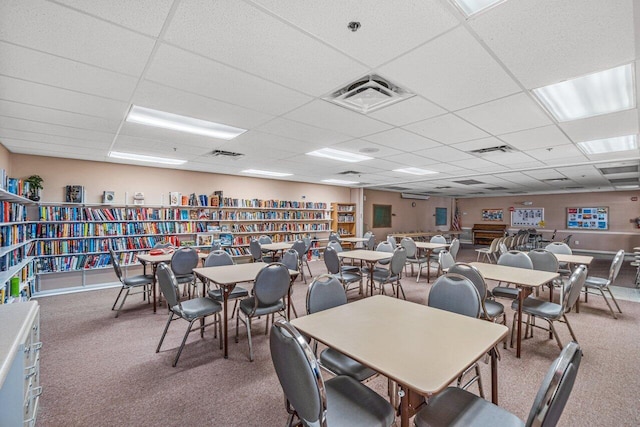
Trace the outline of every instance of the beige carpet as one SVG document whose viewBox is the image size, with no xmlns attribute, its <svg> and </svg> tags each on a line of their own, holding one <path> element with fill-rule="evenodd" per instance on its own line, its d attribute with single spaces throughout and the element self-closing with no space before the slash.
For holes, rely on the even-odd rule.
<svg viewBox="0 0 640 427">
<path fill-rule="evenodd" d="M 42 426 L 173 426 L 196 425 L 227 426 L 283 426 L 287 418 L 282 392 L 272 366 L 263 321 L 257 322 L 254 334 L 255 362 L 249 363 L 246 334 L 241 325 L 240 342 L 236 345 L 231 338 L 229 360 L 224 360 L 210 329 L 202 340 L 195 332 L 189 339 L 177 367 L 172 369 L 171 363 L 187 323 L 178 320 L 172 325 L 161 352 L 156 354 L 155 349 L 166 320 L 166 311 L 162 307 L 156 315 L 139 295 L 131 298 L 120 317 L 115 319 L 110 308 L 117 293 L 117 288 L 39 299 L 42 316 L 42 348 L 41 380 L 44 390 L 37 425 Z M 601 298 L 592 297 L 579 314 L 571 313 L 569 317 L 584 351 L 584 357 L 574 390 L 559 424 L 568 426 L 638 426 L 640 422 L 640 304 L 620 301 L 623 312 L 616 321 L 609 315 Z M 502 359 L 499 363 L 500 405 L 525 419 L 543 375 L 559 351 L 554 340 L 548 340 L 542 331 L 536 331 L 535 337 L 524 342 L 522 359 L 516 359 L 514 349 L 502 350 Z M 430 286 L 423 281 L 417 285 L 413 276 L 403 280 L 408 299 L 424 304 Z M 299 313 L 303 313 L 306 285 L 296 281 L 294 299 Z M 386 380 L 379 378 L 368 384 L 381 393 L 386 393 Z M 485 380 L 485 391 L 489 396 L 489 366 L 481 363 Z M 325 272 L 322 262 L 311 262 L 314 275 Z M 565 342 L 570 338 L 564 325 L 559 325 L 560 334 Z"/>
</svg>

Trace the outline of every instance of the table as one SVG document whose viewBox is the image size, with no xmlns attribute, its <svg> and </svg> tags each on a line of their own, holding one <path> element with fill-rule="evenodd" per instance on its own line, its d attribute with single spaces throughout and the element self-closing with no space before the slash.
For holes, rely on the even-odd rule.
<svg viewBox="0 0 640 427">
<path fill-rule="evenodd" d="M 493 349 L 508 333 L 508 329 L 503 325 L 464 316 L 387 296 L 378 295 L 291 320 L 292 324 L 302 332 L 318 341 L 343 353 L 387 377 L 398 384 L 402 391 L 400 406 L 401 426 L 408 426 L 410 417 L 415 413 L 423 400 L 421 396 L 431 396 L 443 390 L 473 363 L 491 350 L 492 392 L 492 402 L 498 404 L 497 355 Z"/>
<path fill-rule="evenodd" d="M 293 244 L 292 242 L 278 242 L 276 243 L 262 244 L 260 249 L 270 251 L 272 252 L 272 260 L 275 260 L 276 255 L 278 251 L 284 251 L 289 249 L 292 248 Z"/>
<path fill-rule="evenodd" d="M 426 254 L 427 262 L 429 264 L 429 258 L 432 253 L 434 249 L 448 248 L 451 245 L 447 243 L 441 243 L 421 242 L 417 241 L 419 242 L 415 242 L 417 249 L 424 249 L 428 252 Z M 427 279 L 427 283 L 431 282 L 430 281 L 430 268 L 428 264 Z"/>
<path fill-rule="evenodd" d="M 340 238 L 341 242 L 348 243 L 350 247 L 353 244 L 355 247 L 355 244 L 368 242 L 367 241 L 370 239 L 359 237 L 342 237 L 344 238 Z"/>
<path fill-rule="evenodd" d="M 432 237 L 438 235 L 449 236 L 450 239 L 453 236 L 459 236 L 464 232 L 460 230 L 450 230 L 448 231 L 433 231 L 417 232 L 401 233 L 397 233 L 391 234 L 392 237 L 397 238 L 409 237 L 414 238 L 423 238 Z"/>
<path fill-rule="evenodd" d="M 228 297 L 238 283 L 254 281 L 256 276 L 261 269 L 269 265 L 268 263 L 260 262 L 212 267 L 204 267 L 193 269 L 194 273 L 204 282 L 208 280 L 218 285 L 222 289 L 224 320 L 223 318 L 224 328 L 224 359 L 228 358 Z M 290 289 L 289 291 L 287 305 L 287 318 L 289 318 L 290 302 Z M 296 275 L 300 272 L 293 270 L 289 270 L 290 275 Z"/>
<path fill-rule="evenodd" d="M 472 262 L 471 265 L 476 267 L 486 279 L 501 281 L 515 284 L 522 289 L 518 294 L 518 304 L 517 317 L 518 321 L 517 328 L 517 336 L 516 357 L 521 358 L 522 316 L 522 305 L 525 298 L 532 293 L 532 289 L 543 285 L 559 277 L 559 273 L 555 272 L 540 271 L 500 265 L 477 262 Z"/>
<path fill-rule="evenodd" d="M 374 265 L 379 261 L 388 259 L 392 258 L 393 254 L 392 252 L 375 251 L 360 249 L 355 250 L 340 252 L 336 255 L 341 258 L 344 258 L 360 260 L 366 262 L 369 269 L 369 273 L 370 295 L 373 295 L 373 275 Z"/>
<path fill-rule="evenodd" d="M 156 276 L 157 266 L 161 263 L 170 263 L 174 252 L 167 254 L 156 255 L 146 254 L 138 254 L 137 258 L 143 265 L 146 269 L 146 264 L 151 264 L 152 268 L 153 276 L 152 288 L 153 310 L 155 314 L 157 306 L 156 299 L 156 289 L 157 281 Z M 198 253 L 199 259 L 204 259 L 209 255 L 206 253 Z"/>
</svg>

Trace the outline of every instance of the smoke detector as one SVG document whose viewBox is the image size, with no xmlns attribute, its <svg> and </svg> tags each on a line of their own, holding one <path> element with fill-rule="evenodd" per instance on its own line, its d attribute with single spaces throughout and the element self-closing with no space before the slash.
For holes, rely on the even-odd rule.
<svg viewBox="0 0 640 427">
<path fill-rule="evenodd" d="M 395 103 L 409 98 L 415 95 L 399 87 L 377 75 L 373 74 L 365 76 L 346 86 L 333 92 L 333 93 L 324 99 L 328 101 L 364 114 L 377 110 Z"/>
</svg>

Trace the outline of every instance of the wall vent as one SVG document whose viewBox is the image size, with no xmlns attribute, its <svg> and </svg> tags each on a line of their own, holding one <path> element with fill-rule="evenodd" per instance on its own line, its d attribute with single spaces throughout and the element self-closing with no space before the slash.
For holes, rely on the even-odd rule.
<svg viewBox="0 0 640 427">
<path fill-rule="evenodd" d="M 361 113 L 366 114 L 414 96 L 415 95 L 405 90 L 375 74 L 371 74 L 363 77 L 334 92 L 324 99 L 328 101 Z"/>
<path fill-rule="evenodd" d="M 244 154 L 240 153 L 222 150 L 213 150 L 209 155 L 209 156 L 214 157 L 225 157 L 233 159 L 237 159 L 244 156 Z"/>
<path fill-rule="evenodd" d="M 486 154 L 498 152 L 507 153 L 515 152 L 516 150 L 512 147 L 508 145 L 499 145 L 501 146 L 497 146 L 484 148 L 468 151 L 471 153 L 480 154 Z"/>
</svg>

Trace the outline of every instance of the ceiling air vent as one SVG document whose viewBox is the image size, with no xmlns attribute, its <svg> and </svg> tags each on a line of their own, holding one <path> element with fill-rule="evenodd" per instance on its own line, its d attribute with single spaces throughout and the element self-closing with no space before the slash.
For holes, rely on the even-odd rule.
<svg viewBox="0 0 640 427">
<path fill-rule="evenodd" d="M 599 168 L 602 174 L 607 175 L 614 174 L 631 173 L 635 173 L 639 172 L 638 165 L 634 165 L 632 166 L 610 167 L 605 167 Z"/>
<path fill-rule="evenodd" d="M 213 150 L 209 155 L 209 156 L 216 157 L 225 157 L 233 159 L 237 159 L 244 156 L 244 154 L 240 153 L 222 150 Z"/>
<path fill-rule="evenodd" d="M 362 173 L 358 171 L 348 170 L 347 171 L 339 172 L 338 175 L 361 175 Z"/>
<path fill-rule="evenodd" d="M 373 74 L 363 77 L 334 92 L 324 99 L 328 101 L 361 113 L 365 114 L 379 109 L 414 96 L 415 95 L 399 87 L 377 75 Z"/>
<path fill-rule="evenodd" d="M 452 181 L 459 184 L 468 185 L 484 184 L 485 183 L 472 179 L 467 179 L 469 180 Z"/>
<path fill-rule="evenodd" d="M 470 153 L 481 154 L 486 154 L 498 152 L 506 153 L 510 153 L 516 151 L 514 148 L 508 145 L 499 145 L 501 146 L 497 146 L 484 148 L 473 150 L 470 151 Z"/>
<path fill-rule="evenodd" d="M 498 191 L 507 190 L 507 188 L 499 186 L 494 186 L 496 187 L 488 187 L 485 189 L 493 191 Z"/>
</svg>

